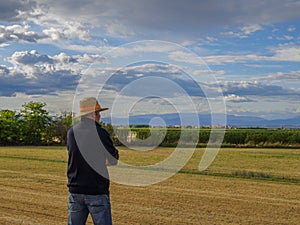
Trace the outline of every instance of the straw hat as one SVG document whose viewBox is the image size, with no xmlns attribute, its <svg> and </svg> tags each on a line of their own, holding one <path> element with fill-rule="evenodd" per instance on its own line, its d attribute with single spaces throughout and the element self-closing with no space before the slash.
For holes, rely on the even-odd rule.
<svg viewBox="0 0 300 225">
<path fill-rule="evenodd" d="M 80 115 L 78 116 L 82 116 L 93 112 L 98 112 L 106 110 L 108 110 L 108 108 L 102 108 L 97 99 L 93 97 L 89 97 L 89 98 L 82 99 L 80 102 Z"/>
</svg>

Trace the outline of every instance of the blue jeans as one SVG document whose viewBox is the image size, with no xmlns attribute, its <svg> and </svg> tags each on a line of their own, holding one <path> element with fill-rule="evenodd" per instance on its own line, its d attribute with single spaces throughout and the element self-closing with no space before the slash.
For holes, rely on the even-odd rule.
<svg viewBox="0 0 300 225">
<path fill-rule="evenodd" d="M 69 214 L 68 221 L 68 225 L 84 225 L 86 222 L 89 213 L 90 213 L 94 224 L 97 225 L 112 225 L 112 218 L 111 213 L 110 200 L 108 195 L 97 195 L 75 194 L 69 192 L 68 201 L 68 208 Z"/>
</svg>

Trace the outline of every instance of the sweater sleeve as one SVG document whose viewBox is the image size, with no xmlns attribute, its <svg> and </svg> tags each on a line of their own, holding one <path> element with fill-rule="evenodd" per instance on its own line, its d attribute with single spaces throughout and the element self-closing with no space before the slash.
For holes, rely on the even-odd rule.
<svg viewBox="0 0 300 225">
<path fill-rule="evenodd" d="M 109 134 L 105 129 L 101 128 L 98 131 L 101 141 L 106 150 L 106 157 L 110 165 L 117 165 L 119 157 L 119 153 L 117 149 L 115 147 Z"/>
</svg>

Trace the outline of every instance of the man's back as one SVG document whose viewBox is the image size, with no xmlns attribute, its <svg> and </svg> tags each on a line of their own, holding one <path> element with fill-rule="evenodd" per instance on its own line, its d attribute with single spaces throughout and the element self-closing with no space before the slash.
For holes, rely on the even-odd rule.
<svg viewBox="0 0 300 225">
<path fill-rule="evenodd" d="M 108 133 L 98 124 L 94 120 L 83 118 L 81 122 L 73 127 L 68 132 L 68 142 L 67 144 L 69 157 L 68 164 L 68 169 L 67 173 L 68 177 L 68 185 L 70 193 L 93 194 L 109 194 L 109 177 L 106 165 L 106 159 L 109 159 L 110 164 L 117 164 L 118 153 L 113 145 Z"/>
</svg>

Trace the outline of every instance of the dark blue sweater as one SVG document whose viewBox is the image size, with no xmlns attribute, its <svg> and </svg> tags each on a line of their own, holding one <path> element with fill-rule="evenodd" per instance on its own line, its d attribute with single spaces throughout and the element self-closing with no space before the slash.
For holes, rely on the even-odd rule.
<svg viewBox="0 0 300 225">
<path fill-rule="evenodd" d="M 101 194 L 109 194 L 109 177 L 106 164 L 107 159 L 110 165 L 116 165 L 119 157 L 117 148 L 115 148 L 108 132 L 97 123 L 91 119 L 83 118 L 82 117 L 81 122 L 72 127 L 68 132 L 67 139 L 68 157 L 68 166 L 67 173 L 69 190 L 71 193 L 88 194 L 94 195 Z"/>
</svg>

